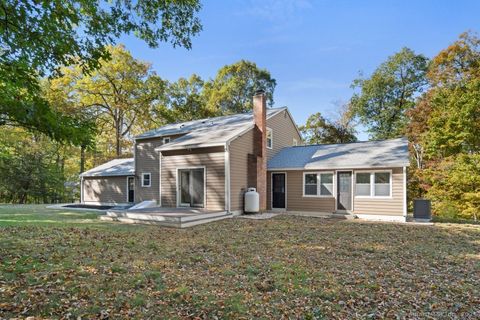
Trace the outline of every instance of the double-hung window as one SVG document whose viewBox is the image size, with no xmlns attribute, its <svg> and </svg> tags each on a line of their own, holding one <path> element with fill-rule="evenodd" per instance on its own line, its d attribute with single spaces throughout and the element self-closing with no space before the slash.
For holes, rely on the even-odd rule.
<svg viewBox="0 0 480 320">
<path fill-rule="evenodd" d="M 273 133 L 271 128 L 267 128 L 266 135 L 266 146 L 268 149 L 272 149 L 273 145 Z"/>
<path fill-rule="evenodd" d="M 333 182 L 333 173 L 304 173 L 304 188 L 303 195 L 308 197 L 317 196 L 333 196 L 333 189 L 334 191 Z"/>
<path fill-rule="evenodd" d="M 316 173 L 310 174 L 311 173 L 307 174 L 304 174 L 304 195 L 309 196 L 316 196 L 318 193 L 318 176 Z"/>
<path fill-rule="evenodd" d="M 151 185 L 151 174 L 149 173 L 142 173 L 142 187 L 150 187 Z"/>
<path fill-rule="evenodd" d="M 385 171 L 387 172 L 356 172 L 355 190 L 356 189 L 355 195 L 361 197 L 391 197 L 391 172 Z"/>
</svg>

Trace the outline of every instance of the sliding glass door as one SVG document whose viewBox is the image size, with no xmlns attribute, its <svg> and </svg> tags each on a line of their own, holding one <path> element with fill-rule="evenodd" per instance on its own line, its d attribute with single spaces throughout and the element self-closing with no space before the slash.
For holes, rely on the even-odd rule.
<svg viewBox="0 0 480 320">
<path fill-rule="evenodd" d="M 179 179 L 179 185 L 178 190 L 180 197 L 180 206 L 195 207 L 204 207 L 205 184 L 204 175 L 204 168 L 196 168 L 192 169 L 178 169 Z"/>
</svg>

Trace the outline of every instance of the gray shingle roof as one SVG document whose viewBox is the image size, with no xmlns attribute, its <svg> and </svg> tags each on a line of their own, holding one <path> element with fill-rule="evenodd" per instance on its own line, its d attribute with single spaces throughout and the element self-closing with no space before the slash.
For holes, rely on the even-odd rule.
<svg viewBox="0 0 480 320">
<path fill-rule="evenodd" d="M 136 137 L 137 140 L 141 139 L 180 134 L 184 133 L 184 135 L 173 140 L 169 143 L 161 146 L 156 149 L 157 151 L 178 149 L 206 147 L 223 145 L 228 141 L 253 126 L 253 115 L 250 111 L 249 113 L 239 114 L 192 121 L 167 125 L 162 127 L 145 133 Z M 284 108 L 275 108 L 267 109 L 267 119 L 282 111 L 288 109 Z"/>
<path fill-rule="evenodd" d="M 88 177 L 119 176 L 123 176 L 134 175 L 134 158 L 125 158 L 123 159 L 115 159 L 96 167 L 84 172 L 79 176 L 84 177 Z"/>
<path fill-rule="evenodd" d="M 371 141 L 342 144 L 331 144 L 289 147 L 283 149 L 268 162 L 268 170 L 281 169 L 347 169 L 364 168 L 387 167 L 401 167 L 409 165 L 408 142 L 406 138 L 395 139 L 379 141 Z"/>
<path fill-rule="evenodd" d="M 236 124 L 241 123 L 247 121 L 251 121 L 253 116 L 252 112 L 247 113 L 237 114 L 232 115 L 209 118 L 202 119 L 178 123 L 169 124 L 146 132 L 135 137 L 135 139 L 144 139 L 148 138 L 172 135 L 186 133 L 195 130 L 199 129 L 208 128 L 214 125 L 225 125 Z M 267 109 L 267 118 L 282 110 L 287 109 L 284 107 L 282 108 L 271 108 Z"/>
</svg>

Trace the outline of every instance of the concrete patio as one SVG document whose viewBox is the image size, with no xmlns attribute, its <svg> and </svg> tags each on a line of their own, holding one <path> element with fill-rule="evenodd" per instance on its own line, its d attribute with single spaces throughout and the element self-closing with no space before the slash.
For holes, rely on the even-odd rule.
<svg viewBox="0 0 480 320">
<path fill-rule="evenodd" d="M 136 224 L 151 224 L 179 228 L 184 228 L 220 220 L 231 218 L 233 215 L 224 211 L 215 211 L 198 208 L 175 208 L 153 207 L 151 208 L 124 210 L 107 210 L 105 215 L 100 218 L 102 220 Z"/>
</svg>

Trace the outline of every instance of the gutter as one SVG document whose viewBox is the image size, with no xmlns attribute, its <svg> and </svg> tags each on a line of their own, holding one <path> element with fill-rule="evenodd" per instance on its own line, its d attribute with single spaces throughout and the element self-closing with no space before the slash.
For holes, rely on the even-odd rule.
<svg viewBox="0 0 480 320">
<path fill-rule="evenodd" d="M 276 171 L 280 170 L 287 171 L 298 171 L 321 170 L 359 170 L 357 169 L 365 170 L 372 169 L 395 168 L 405 168 L 409 166 L 410 165 L 400 164 L 391 164 L 393 165 L 371 166 L 358 166 L 342 167 L 344 166 L 336 167 L 317 167 L 313 168 L 297 167 L 282 167 L 276 168 L 267 167 L 267 171 Z"/>
</svg>

